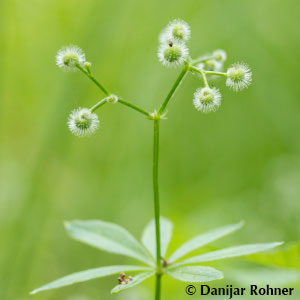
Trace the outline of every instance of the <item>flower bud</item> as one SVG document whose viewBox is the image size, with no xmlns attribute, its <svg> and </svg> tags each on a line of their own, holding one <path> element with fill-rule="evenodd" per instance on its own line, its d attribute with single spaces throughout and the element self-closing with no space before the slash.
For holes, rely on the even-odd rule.
<svg viewBox="0 0 300 300">
<path fill-rule="evenodd" d="M 227 76 L 226 85 L 231 88 L 235 91 L 238 91 L 243 89 L 247 87 L 251 84 L 252 80 L 252 73 L 247 65 L 243 63 L 239 63 L 232 65 L 232 67 L 227 70 Z"/>
<path fill-rule="evenodd" d="M 70 130 L 75 136 L 82 137 L 88 136 L 94 133 L 98 128 L 100 123 L 97 114 L 91 112 L 90 109 L 86 108 L 80 108 L 73 110 L 69 117 L 68 124 L 68 126 Z"/>
<path fill-rule="evenodd" d="M 198 88 L 194 94 L 194 98 L 193 103 L 196 109 L 204 113 L 208 113 L 211 112 L 216 111 L 221 104 L 221 95 L 218 89 L 214 88 L 205 87 L 203 88 Z"/>
<path fill-rule="evenodd" d="M 57 66 L 61 68 L 65 71 L 75 71 L 77 70 L 76 66 L 77 64 L 82 65 L 85 61 L 85 54 L 79 47 L 71 45 L 70 46 L 64 47 L 58 51 L 56 58 L 56 62 Z"/>
<path fill-rule="evenodd" d="M 83 66 L 84 66 L 85 69 L 89 70 L 91 67 L 92 63 L 90 62 L 86 62 L 88 61 L 84 62 Z"/>
<path fill-rule="evenodd" d="M 117 96 L 113 94 L 109 95 L 107 98 L 106 96 L 106 101 L 109 103 L 115 103 L 113 104 L 117 103 L 118 99 L 118 96 Z"/>
</svg>

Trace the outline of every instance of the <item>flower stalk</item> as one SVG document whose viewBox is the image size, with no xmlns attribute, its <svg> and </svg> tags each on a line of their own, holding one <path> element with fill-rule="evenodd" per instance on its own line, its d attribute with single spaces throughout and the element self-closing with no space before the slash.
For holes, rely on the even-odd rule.
<svg viewBox="0 0 300 300">
<path fill-rule="evenodd" d="M 189 65 L 186 63 L 184 67 L 176 80 L 168 94 L 164 100 L 158 112 L 159 115 L 163 114 L 170 100 L 174 94 L 176 90 L 179 86 L 187 72 L 189 68 Z"/>
<path fill-rule="evenodd" d="M 103 91 L 102 92 L 107 96 L 110 94 L 108 90 L 101 84 L 99 82 L 92 74 L 90 71 L 90 69 L 87 70 L 82 67 L 81 65 L 77 64 L 76 67 L 82 72 L 91 80 L 97 85 L 99 89 Z"/>
</svg>

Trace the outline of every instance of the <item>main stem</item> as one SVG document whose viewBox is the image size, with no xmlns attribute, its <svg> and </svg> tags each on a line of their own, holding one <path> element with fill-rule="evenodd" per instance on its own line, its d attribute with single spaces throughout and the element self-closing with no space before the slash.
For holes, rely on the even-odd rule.
<svg viewBox="0 0 300 300">
<path fill-rule="evenodd" d="M 158 177 L 158 168 L 159 146 L 159 122 L 160 116 L 164 113 L 167 106 L 170 100 L 186 74 L 188 72 L 189 68 L 188 64 L 185 64 L 184 68 L 183 68 L 168 94 L 164 100 L 154 120 L 154 132 L 153 155 L 153 181 L 154 203 L 155 218 L 156 238 L 156 279 L 155 296 L 155 300 L 161 300 L 161 279 L 162 275 L 161 252 L 160 227 L 160 207 L 159 200 Z"/>
<path fill-rule="evenodd" d="M 158 167 L 159 145 L 159 119 L 154 119 L 154 129 L 153 152 L 153 181 L 154 203 L 155 220 L 156 234 L 156 268 L 157 266 L 156 275 L 156 285 L 155 300 L 160 300 L 161 290 L 161 256 L 160 233 L 160 208 L 159 201 L 158 178 Z"/>
<path fill-rule="evenodd" d="M 156 279 L 155 296 L 155 300 L 161 300 L 161 280 L 162 274 L 161 251 L 160 226 L 160 209 L 159 200 L 158 177 L 158 168 L 159 146 L 159 120 L 161 116 L 165 111 L 168 104 L 187 72 L 192 69 L 199 72 L 198 69 L 193 67 L 186 63 L 172 87 L 168 94 L 164 100 L 158 112 L 153 116 L 143 109 L 124 100 L 119 98 L 118 102 L 139 112 L 149 117 L 153 117 L 154 128 L 153 151 L 153 182 L 154 204 L 155 219 L 156 241 Z M 102 90 L 104 94 L 108 96 L 110 94 L 108 90 L 94 78 L 90 71 L 91 70 L 86 70 L 79 65 L 76 67 L 85 74 L 90 79 Z M 102 99 L 90 109 L 94 111 L 107 102 L 106 99 Z M 206 76 L 202 73 L 203 77 Z"/>
</svg>

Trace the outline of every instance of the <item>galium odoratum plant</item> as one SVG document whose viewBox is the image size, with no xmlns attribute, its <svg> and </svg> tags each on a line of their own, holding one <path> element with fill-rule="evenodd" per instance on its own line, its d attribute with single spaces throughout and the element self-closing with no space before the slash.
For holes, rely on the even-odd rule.
<svg viewBox="0 0 300 300">
<path fill-rule="evenodd" d="M 91 63 L 86 61 L 84 52 L 78 46 L 70 46 L 62 48 L 57 54 L 56 62 L 59 67 L 66 71 L 80 71 L 98 86 L 105 96 L 91 108 L 80 108 L 73 110 L 69 117 L 68 126 L 71 132 L 78 137 L 84 137 L 92 134 L 98 129 L 100 124 L 96 111 L 106 103 L 121 104 L 143 115 L 154 123 L 153 152 L 153 183 L 154 205 L 154 218 L 145 228 L 140 242 L 133 237 L 127 230 L 115 224 L 97 220 L 81 221 L 77 220 L 65 223 L 67 233 L 74 239 L 104 251 L 127 256 L 139 261 L 141 265 L 118 265 L 95 268 L 69 275 L 47 284 L 33 291 L 32 294 L 42 291 L 58 288 L 80 282 L 111 275 L 118 275 L 118 283 L 111 292 L 116 293 L 134 286 L 142 282 L 151 276 L 155 276 L 155 299 L 159 300 L 161 293 L 161 279 L 163 275 L 168 275 L 178 280 L 189 282 L 207 282 L 223 278 L 223 273 L 211 267 L 198 265 L 202 263 L 247 255 L 271 249 L 282 243 L 271 243 L 251 244 L 231 247 L 186 258 L 188 254 L 218 239 L 236 231 L 242 227 L 242 223 L 224 226 L 197 236 L 183 244 L 171 256 L 166 256 L 168 245 L 171 239 L 173 226 L 169 220 L 160 216 L 160 208 L 158 182 L 159 130 L 160 120 L 164 118 L 168 104 L 187 73 L 198 74 L 203 84 L 194 93 L 193 103 L 196 109 L 203 113 L 215 112 L 221 104 L 221 94 L 218 88 L 214 87 L 211 83 L 217 76 L 226 79 L 226 85 L 236 91 L 246 88 L 251 82 L 251 71 L 245 63 L 234 63 L 226 72 L 222 72 L 227 56 L 224 50 L 216 50 L 211 53 L 196 59 L 190 59 L 187 43 L 190 37 L 190 28 L 187 23 L 181 20 L 174 20 L 163 30 L 159 37 L 158 59 L 163 65 L 176 67 L 181 66 L 181 72 L 162 103 L 159 109 L 150 112 L 125 100 L 121 97 L 113 94 L 100 83 L 93 75 L 91 71 Z"/>
</svg>

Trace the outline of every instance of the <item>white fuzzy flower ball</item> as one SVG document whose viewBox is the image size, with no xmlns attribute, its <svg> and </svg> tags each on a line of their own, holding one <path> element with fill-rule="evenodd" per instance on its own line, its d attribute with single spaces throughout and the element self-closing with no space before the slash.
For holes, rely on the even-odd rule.
<svg viewBox="0 0 300 300">
<path fill-rule="evenodd" d="M 56 65 L 61 68 L 65 71 L 75 71 L 77 70 L 76 66 L 77 64 L 82 65 L 85 61 L 85 55 L 83 51 L 78 47 L 73 45 L 69 45 L 71 46 L 64 47 L 58 51 L 56 58 Z"/>
<path fill-rule="evenodd" d="M 211 112 L 216 111 L 221 104 L 221 95 L 218 89 L 214 88 L 204 87 L 205 88 L 201 88 L 197 89 L 194 95 L 193 103 L 196 109 L 204 113 L 208 113 Z"/>
<path fill-rule="evenodd" d="M 163 31 L 160 36 L 160 42 L 163 43 L 167 42 L 168 39 L 172 38 L 176 39 L 180 41 L 185 41 L 189 40 L 191 33 L 189 25 L 184 21 L 179 19 L 174 19 L 176 20 L 171 21 L 168 25 Z"/>
<path fill-rule="evenodd" d="M 220 49 L 216 50 L 215 50 L 212 55 L 216 61 L 222 63 L 227 59 L 227 55 L 225 51 Z"/>
<path fill-rule="evenodd" d="M 158 51 L 158 57 L 160 61 L 163 65 L 170 66 L 175 66 L 183 64 L 186 60 L 188 56 L 189 52 L 188 49 L 185 44 L 175 39 L 170 39 L 168 43 L 162 43 L 159 48 Z"/>
<path fill-rule="evenodd" d="M 73 110 L 69 117 L 68 122 L 68 126 L 70 130 L 75 136 L 82 137 L 88 136 L 93 134 L 98 128 L 100 123 L 97 114 L 91 112 L 91 110 L 87 108 L 80 108 Z"/>
<path fill-rule="evenodd" d="M 243 63 L 238 63 L 233 65 L 232 66 L 232 67 L 227 70 L 227 76 L 226 85 L 231 88 L 235 91 L 238 91 L 243 89 L 247 87 L 251 84 L 252 80 L 252 72 L 251 72 L 249 67 Z"/>
</svg>

